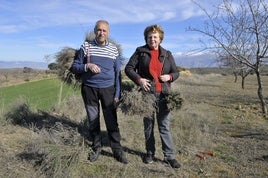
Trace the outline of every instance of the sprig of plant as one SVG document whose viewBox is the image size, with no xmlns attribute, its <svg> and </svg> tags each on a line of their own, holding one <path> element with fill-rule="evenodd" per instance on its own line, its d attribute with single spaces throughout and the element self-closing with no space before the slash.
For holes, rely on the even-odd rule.
<svg viewBox="0 0 268 178">
<path fill-rule="evenodd" d="M 166 100 L 168 107 L 169 110 L 176 110 L 181 109 L 182 105 L 183 105 L 184 99 L 182 97 L 180 92 L 176 91 L 172 91 L 167 95 L 165 96 L 164 100 Z"/>
</svg>

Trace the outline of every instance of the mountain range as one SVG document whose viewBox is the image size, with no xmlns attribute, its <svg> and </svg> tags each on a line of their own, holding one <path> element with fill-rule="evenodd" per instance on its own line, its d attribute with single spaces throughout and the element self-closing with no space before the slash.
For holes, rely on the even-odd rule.
<svg viewBox="0 0 268 178">
<path fill-rule="evenodd" d="M 48 69 L 48 63 L 44 62 L 40 62 L 26 61 L 0 61 L 0 68 L 22 68 L 27 67 L 35 69 Z"/>
<path fill-rule="evenodd" d="M 189 68 L 204 68 L 217 67 L 220 65 L 219 64 L 216 59 L 216 56 L 212 54 L 204 53 L 202 54 L 189 55 L 181 54 L 173 54 L 176 65 L 179 66 Z M 23 61 L 22 61 L 0 61 L 0 68 L 22 68 L 27 67 L 37 69 L 48 69 L 48 63 L 44 62 Z"/>
<path fill-rule="evenodd" d="M 200 54 L 189 55 L 181 54 L 174 54 L 174 59 L 176 63 L 177 67 L 178 66 L 189 68 L 204 68 L 219 67 L 220 64 L 218 63 L 217 58 L 214 54 L 210 53 L 204 53 Z"/>
</svg>

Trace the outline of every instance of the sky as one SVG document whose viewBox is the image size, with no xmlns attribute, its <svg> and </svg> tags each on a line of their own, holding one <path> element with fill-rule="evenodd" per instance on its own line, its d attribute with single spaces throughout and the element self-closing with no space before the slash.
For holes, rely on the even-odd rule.
<svg viewBox="0 0 268 178">
<path fill-rule="evenodd" d="M 201 38 L 201 34 L 194 33 L 186 30 L 189 26 L 193 27 L 197 27 L 202 25 L 206 17 L 201 9 L 190 0 L 135 0 L 131 1 L 123 0 L 48 0 L 0 0 L 0 61 L 23 61 L 46 62 L 50 63 L 55 61 L 53 57 L 45 58 L 46 55 L 53 56 L 66 46 L 78 49 L 83 42 L 87 32 L 92 32 L 96 21 L 102 19 L 107 20 L 110 24 L 110 37 L 117 43 L 121 45 L 124 58 L 129 58 L 134 52 L 137 47 L 145 44 L 143 34 L 144 29 L 149 25 L 157 24 L 162 26 L 165 34 L 164 39 L 161 45 L 165 48 L 169 50 L 175 55 L 182 54 L 186 55 L 190 52 L 200 47 L 199 39 Z M 209 11 L 220 0 L 194 0 Z"/>
</svg>

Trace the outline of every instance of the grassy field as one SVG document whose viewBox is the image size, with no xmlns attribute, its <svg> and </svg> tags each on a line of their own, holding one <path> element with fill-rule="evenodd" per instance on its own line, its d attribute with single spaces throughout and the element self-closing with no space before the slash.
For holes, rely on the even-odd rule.
<svg viewBox="0 0 268 178">
<path fill-rule="evenodd" d="M 1 87 L 0 89 L 1 107 L 3 110 L 7 110 L 12 104 L 14 102 L 19 98 L 26 101 L 31 104 L 30 105 L 42 110 L 47 110 L 51 109 L 52 106 L 54 106 L 63 99 L 75 92 L 79 93 L 73 89 L 74 88 L 68 86 L 61 83 L 59 79 L 55 78 L 48 78 L 46 79 L 39 80 L 37 81 L 27 82 L 16 85 L 14 85 L 6 87 Z M 61 90 L 62 87 L 62 92 Z"/>
<path fill-rule="evenodd" d="M 240 83 L 234 83 L 232 76 L 212 73 L 183 75 L 173 85 L 174 90 L 180 91 L 184 99 L 183 107 L 179 110 L 173 111 L 171 115 L 171 127 L 175 148 L 176 158 L 182 165 L 181 169 L 175 170 L 162 162 L 163 156 L 161 149 L 161 143 L 157 129 L 155 129 L 156 143 L 156 155 L 157 161 L 152 164 L 147 165 L 142 162 L 142 157 L 145 152 L 142 117 L 138 114 L 130 116 L 124 114 L 118 109 L 119 124 L 121 131 L 123 145 L 130 163 L 126 165 L 119 163 L 112 157 L 112 153 L 108 145 L 107 135 L 102 118 L 102 130 L 104 147 L 99 161 L 92 163 L 87 160 L 89 149 L 90 140 L 88 140 L 87 125 L 85 121 L 85 113 L 80 95 L 72 94 L 62 100 L 61 105 L 56 107 L 53 111 L 43 110 L 36 111 L 36 104 L 28 104 L 23 101 L 17 103 L 9 110 L 0 115 L 1 122 L 0 129 L 0 177 L 58 177 L 73 177 L 77 178 L 84 177 L 162 177 L 236 177 L 268 177 L 268 123 L 262 116 L 258 101 L 256 80 L 254 74 L 246 79 L 245 90 L 241 89 Z M 268 76 L 263 76 L 264 95 L 268 100 Z M 213 156 L 205 155 L 206 159 L 200 159 L 196 154 L 209 150 L 213 152 Z M 59 88 L 58 84 L 54 91 L 56 95 L 54 104 L 57 101 Z"/>
</svg>

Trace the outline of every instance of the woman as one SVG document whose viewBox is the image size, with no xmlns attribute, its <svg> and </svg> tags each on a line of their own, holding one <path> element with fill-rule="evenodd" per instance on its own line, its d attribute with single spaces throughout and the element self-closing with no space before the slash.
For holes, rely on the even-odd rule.
<svg viewBox="0 0 268 178">
<path fill-rule="evenodd" d="M 176 161 L 174 153 L 174 148 L 171 134 L 170 129 L 170 118 L 169 116 L 170 112 L 167 107 L 167 104 L 164 99 L 168 94 L 170 90 L 171 83 L 179 77 L 179 72 L 177 68 L 173 57 L 170 51 L 167 50 L 160 46 L 164 36 L 164 33 L 162 29 L 159 25 L 153 25 L 146 27 L 144 33 L 144 37 L 146 44 L 143 46 L 138 47 L 134 53 L 131 57 L 125 68 L 125 72 L 128 77 L 138 85 L 141 87 L 145 94 L 150 94 L 154 95 L 155 99 L 155 104 L 151 107 L 155 107 L 155 118 L 154 114 L 150 117 L 143 117 L 144 125 L 144 129 L 146 150 L 147 154 L 144 158 L 144 162 L 148 164 L 153 163 L 155 152 L 155 145 L 154 130 L 155 120 L 157 121 L 162 145 L 162 149 L 164 156 L 164 162 L 168 163 L 172 168 L 179 168 L 180 164 Z"/>
</svg>

